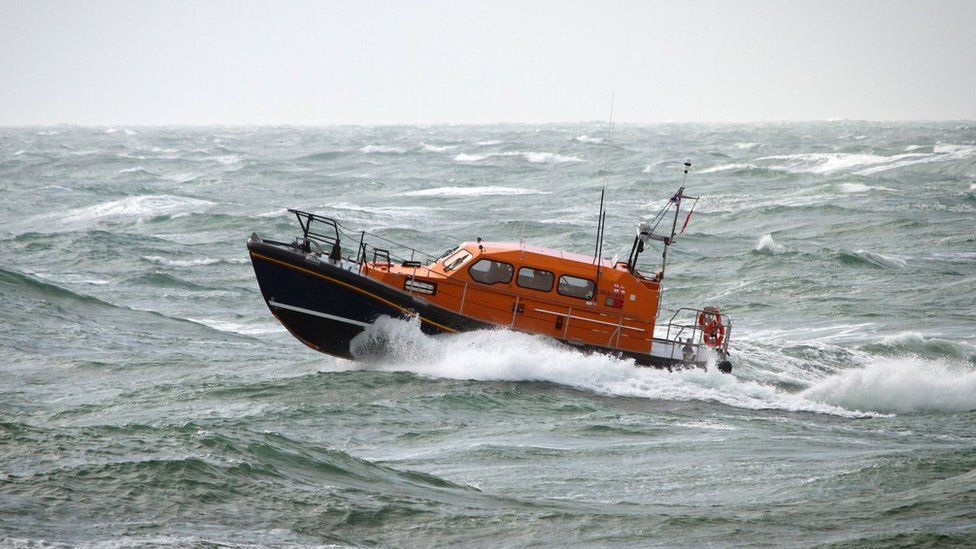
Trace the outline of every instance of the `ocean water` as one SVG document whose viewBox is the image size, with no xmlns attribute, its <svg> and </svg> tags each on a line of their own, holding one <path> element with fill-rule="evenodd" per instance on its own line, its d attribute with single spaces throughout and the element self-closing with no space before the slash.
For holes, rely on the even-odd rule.
<svg viewBox="0 0 976 549">
<path fill-rule="evenodd" d="M 195 128 L 57 127 L 0 129 L 0 544 L 16 546 L 600 546 L 971 546 L 976 538 L 976 126 L 972 122 L 878 123 L 839 122 L 758 125 L 618 125 L 609 148 L 603 123 L 552 125 Z M 716 305 L 732 316 L 733 376 L 697 370 L 669 374 L 600 355 L 583 355 L 540 337 L 495 330 L 431 338 L 414 323 L 386 318 L 375 327 L 387 353 L 356 363 L 313 353 L 278 326 L 260 298 L 244 245 L 250 233 L 288 241 L 298 232 L 288 207 L 334 215 L 346 223 L 437 254 L 464 239 L 516 240 L 592 254 L 599 192 L 607 175 L 607 256 L 626 256 L 638 220 L 659 210 L 680 183 L 683 159 L 694 161 L 686 192 L 703 197 L 669 258 L 664 307 Z M 643 256 L 649 270 L 657 265 L 656 252 Z"/>
</svg>

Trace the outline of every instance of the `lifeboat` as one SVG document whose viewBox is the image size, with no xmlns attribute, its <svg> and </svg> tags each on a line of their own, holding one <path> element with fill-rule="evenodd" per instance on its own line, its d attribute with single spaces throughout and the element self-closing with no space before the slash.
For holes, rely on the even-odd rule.
<svg viewBox="0 0 976 549">
<path fill-rule="evenodd" d="M 498 327 L 550 337 L 581 350 L 631 358 L 639 365 L 670 369 L 716 365 L 719 370 L 730 374 L 729 347 L 732 328 L 731 318 L 714 307 L 679 309 L 662 322 L 658 321 L 667 251 L 674 241 L 680 203 L 688 198 L 681 187 L 663 211 L 675 210 L 669 234 L 655 232 L 665 215 L 640 223 L 628 261 L 613 262 L 603 258 L 511 242 L 485 242 L 479 238 L 461 244 L 436 257 L 361 231 L 353 231 L 334 218 L 293 209 L 302 232 L 291 242 L 279 242 L 252 235 L 246 244 L 260 289 L 270 312 L 300 341 L 316 351 L 355 360 L 353 340 L 380 317 L 419 318 L 421 329 L 428 334 L 442 334 Z M 663 249 L 661 270 L 652 274 L 637 270 L 637 259 L 647 246 L 659 244 Z M 602 235 L 602 214 L 598 235 Z"/>
</svg>

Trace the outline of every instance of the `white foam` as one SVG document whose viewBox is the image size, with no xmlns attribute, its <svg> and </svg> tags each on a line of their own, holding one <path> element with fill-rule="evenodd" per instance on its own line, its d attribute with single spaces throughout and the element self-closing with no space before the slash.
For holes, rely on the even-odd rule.
<svg viewBox="0 0 976 549">
<path fill-rule="evenodd" d="M 106 285 L 112 283 L 111 279 L 91 278 L 89 274 L 60 272 L 54 273 L 37 272 L 33 274 L 39 278 L 57 283 L 78 284 L 101 285 Z"/>
<path fill-rule="evenodd" d="M 73 222 L 96 221 L 102 219 L 116 217 L 136 217 L 141 218 L 153 215 L 172 215 L 203 211 L 216 204 L 206 200 L 185 197 L 168 195 L 144 195 L 124 198 L 68 211 L 60 218 L 67 222 Z"/>
<path fill-rule="evenodd" d="M 883 359 L 879 357 L 862 368 L 845 371 L 827 378 L 800 393 L 806 399 L 850 409 L 869 410 L 883 412 L 948 411 L 961 411 L 976 410 L 976 372 L 970 367 L 966 367 L 943 360 L 929 360 L 914 358 Z"/>
<path fill-rule="evenodd" d="M 207 160 L 211 160 L 227 166 L 232 165 L 239 164 L 243 162 L 243 158 L 241 156 L 233 154 L 223 155 L 208 157 Z"/>
<path fill-rule="evenodd" d="M 869 251 L 862 249 L 858 249 L 853 253 L 857 256 L 869 262 L 883 267 L 904 268 L 908 266 L 907 259 L 890 255 Z"/>
<path fill-rule="evenodd" d="M 137 173 L 141 174 L 154 175 L 153 173 L 141 166 L 119 170 L 118 174 L 122 175 L 123 174 L 137 174 Z"/>
<path fill-rule="evenodd" d="M 773 254 L 778 254 L 790 251 L 787 247 L 776 242 L 770 234 L 764 234 L 759 240 L 755 249 L 757 251 L 764 251 Z"/>
<path fill-rule="evenodd" d="M 397 196 L 434 196 L 455 197 L 478 196 L 539 195 L 551 193 L 530 189 L 513 187 L 493 186 L 459 187 L 450 186 L 404 192 Z"/>
<path fill-rule="evenodd" d="M 949 354 L 958 358 L 966 358 L 976 353 L 976 344 L 958 339 L 946 339 L 931 335 L 926 335 L 919 332 L 908 331 L 886 336 L 881 339 L 881 344 L 892 347 L 912 353 L 919 353 L 934 352 L 942 354 Z"/>
<path fill-rule="evenodd" d="M 361 360 L 360 367 L 394 371 L 408 371 L 435 378 L 493 381 L 544 381 L 605 395 L 660 400 L 683 401 L 702 400 L 750 409 L 776 409 L 822 413 L 853 417 L 864 415 L 835 405 L 813 402 L 770 386 L 720 373 L 713 368 L 708 371 L 692 370 L 671 373 L 651 368 L 638 367 L 630 359 L 619 359 L 600 354 L 584 354 L 547 338 L 502 330 L 489 330 L 433 337 L 420 333 L 419 320 L 406 321 L 382 317 L 352 341 L 353 354 Z"/>
<path fill-rule="evenodd" d="M 145 260 L 162 265 L 177 267 L 187 267 L 211 265 L 223 262 L 225 263 L 242 264 L 248 263 L 247 258 L 232 258 L 228 259 L 206 258 L 202 258 L 186 260 L 178 260 L 170 259 L 159 256 L 142 256 Z"/>
<path fill-rule="evenodd" d="M 843 193 L 851 194 L 868 192 L 873 190 L 886 191 L 893 191 L 890 188 L 881 186 L 872 186 L 862 183 L 843 183 L 838 186 L 839 190 Z"/>
<path fill-rule="evenodd" d="M 933 147 L 933 152 L 935 153 L 951 155 L 955 157 L 963 158 L 976 155 L 976 145 L 944 144 L 940 143 Z"/>
<path fill-rule="evenodd" d="M 476 145 L 481 146 L 490 146 L 497 145 L 502 143 L 502 141 L 498 140 L 488 140 L 484 141 L 481 141 L 476 143 Z"/>
<path fill-rule="evenodd" d="M 422 147 L 424 151 L 431 152 L 442 152 L 455 149 L 459 146 L 456 145 L 446 145 L 440 146 L 422 143 Z"/>
<path fill-rule="evenodd" d="M 734 164 L 720 165 L 702 170 L 698 173 L 714 173 L 726 171 L 749 169 L 754 169 L 758 167 L 754 164 L 748 163 L 732 163 Z"/>
<path fill-rule="evenodd" d="M 847 171 L 862 170 L 853 173 L 867 174 L 930 160 L 931 155 L 920 153 L 911 153 L 889 156 L 861 153 L 802 153 L 789 155 L 775 155 L 760 158 L 756 161 L 778 161 L 782 163 L 772 163 L 766 166 L 768 169 L 793 173 L 828 174 Z"/>
<path fill-rule="evenodd" d="M 753 142 L 745 142 L 741 143 L 736 143 L 734 144 L 734 148 L 742 150 L 750 149 L 754 148 L 758 146 L 758 144 Z"/>
<path fill-rule="evenodd" d="M 972 190 L 976 190 L 976 183 L 972 183 L 974 184 L 970 184 L 969 189 Z"/>
<path fill-rule="evenodd" d="M 601 143 L 605 140 L 600 137 L 590 137 L 584 134 L 574 138 L 575 141 L 585 143 Z"/>
<path fill-rule="evenodd" d="M 371 154 L 375 153 L 380 154 L 403 154 L 407 152 L 407 148 L 382 145 L 367 145 L 358 150 L 365 154 Z"/>
<path fill-rule="evenodd" d="M 905 147 L 904 151 L 909 152 L 921 149 L 923 147 L 920 145 L 910 145 Z"/>
<path fill-rule="evenodd" d="M 269 333 L 284 332 L 285 328 L 279 324 L 250 325 L 223 320 L 208 318 L 187 318 L 187 320 L 210 327 L 219 331 L 244 335 L 257 335 Z"/>
<path fill-rule="evenodd" d="M 534 163 L 556 163 L 579 162 L 585 161 L 575 156 L 567 156 L 549 152 L 517 151 L 512 151 L 508 152 L 496 153 L 483 155 L 479 155 L 460 153 L 453 159 L 458 162 L 471 163 L 494 157 L 505 157 L 520 156 L 529 162 Z"/>
<path fill-rule="evenodd" d="M 482 160 L 486 158 L 491 155 L 480 155 L 461 153 L 454 157 L 454 160 L 458 162 L 476 162 Z"/>
</svg>

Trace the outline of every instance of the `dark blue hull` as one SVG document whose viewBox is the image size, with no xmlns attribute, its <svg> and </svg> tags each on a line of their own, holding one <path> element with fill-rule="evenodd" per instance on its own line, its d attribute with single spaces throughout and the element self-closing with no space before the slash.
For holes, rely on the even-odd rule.
<svg viewBox="0 0 976 549">
<path fill-rule="evenodd" d="M 294 336 L 313 349 L 344 358 L 353 358 L 350 348 L 350 341 L 381 316 L 405 318 L 420 316 L 422 330 L 428 334 L 435 334 L 489 328 L 491 325 L 457 314 L 363 276 L 356 271 L 350 271 L 323 258 L 307 255 L 288 245 L 249 239 L 248 246 L 252 263 L 261 291 L 270 310 Z"/>
</svg>

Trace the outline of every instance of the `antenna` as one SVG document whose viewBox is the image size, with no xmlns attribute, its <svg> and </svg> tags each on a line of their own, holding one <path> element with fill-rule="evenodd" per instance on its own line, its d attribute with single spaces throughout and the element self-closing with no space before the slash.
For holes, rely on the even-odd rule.
<svg viewBox="0 0 976 549">
<path fill-rule="evenodd" d="M 604 178 L 603 186 L 601 192 L 600 207 L 598 217 L 598 224 L 597 237 L 594 256 L 594 261 L 596 264 L 596 281 L 594 293 L 598 287 L 601 272 L 603 243 L 605 222 L 604 199 L 609 176 L 610 153 L 613 137 L 613 116 L 615 96 L 615 91 L 611 91 L 611 102 L 610 115 L 608 125 L 608 137 L 605 155 Z"/>
<path fill-rule="evenodd" d="M 681 201 L 684 196 L 684 191 L 688 173 L 692 165 L 692 160 L 689 158 L 684 161 L 683 168 L 684 173 L 682 185 L 671 200 L 675 206 L 675 210 L 671 233 L 669 238 L 665 241 L 662 255 L 661 278 L 663 277 L 667 261 L 667 254 L 669 246 L 673 243 L 675 237 L 676 225 L 681 205 Z"/>
</svg>

